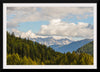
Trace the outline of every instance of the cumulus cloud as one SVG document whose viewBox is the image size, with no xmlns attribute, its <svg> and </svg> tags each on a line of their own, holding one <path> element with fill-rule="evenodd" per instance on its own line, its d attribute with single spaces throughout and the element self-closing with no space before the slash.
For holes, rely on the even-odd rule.
<svg viewBox="0 0 100 72">
<path fill-rule="evenodd" d="M 59 19 L 54 19 L 50 21 L 50 24 L 46 25 L 42 25 L 40 31 L 39 30 L 38 34 L 46 36 L 60 36 L 73 37 L 78 37 L 89 38 L 93 38 L 93 26 L 87 23 L 79 22 L 77 23 L 79 24 L 71 23 L 63 22 Z"/>
<path fill-rule="evenodd" d="M 9 19 L 11 15 L 14 15 L 12 19 L 11 17 L 11 19 L 7 21 L 8 28 L 12 28 L 18 26 L 18 24 L 22 22 L 33 21 L 48 20 L 50 20 L 56 18 L 60 18 L 60 19 L 65 17 L 69 15 L 70 14 L 75 15 L 79 15 L 86 14 L 84 16 L 85 18 L 88 14 L 85 13 L 89 13 L 93 14 L 93 10 L 90 6 L 90 8 L 85 7 L 87 8 L 73 7 L 75 8 L 69 7 L 39 7 L 41 8 L 35 7 L 8 7 L 7 10 L 7 16 Z"/>
</svg>

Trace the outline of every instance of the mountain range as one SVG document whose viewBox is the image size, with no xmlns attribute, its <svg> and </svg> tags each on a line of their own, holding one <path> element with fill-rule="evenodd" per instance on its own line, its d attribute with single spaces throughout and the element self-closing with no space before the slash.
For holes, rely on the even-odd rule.
<svg viewBox="0 0 100 72">
<path fill-rule="evenodd" d="M 75 41 L 67 45 L 53 45 L 49 46 L 52 47 L 55 51 L 63 53 L 71 52 L 75 51 L 79 48 L 92 41 L 92 39 L 83 39 L 85 40 Z"/>
<path fill-rule="evenodd" d="M 74 42 L 66 38 L 64 39 L 57 39 L 59 40 L 52 38 L 54 37 L 48 37 L 46 38 L 32 38 L 29 40 L 35 41 L 41 44 L 43 44 L 47 46 L 56 45 L 67 45 L 71 43 L 72 42 Z"/>
<path fill-rule="evenodd" d="M 49 37 L 45 38 L 31 38 L 30 41 L 31 39 L 34 43 L 35 41 L 41 44 L 43 44 L 47 46 L 49 46 L 54 49 L 54 50 L 58 52 L 65 53 L 75 51 L 79 48 L 92 41 L 94 40 L 92 39 L 85 39 L 78 41 L 73 41 L 69 39 L 65 38 L 66 39 L 57 39 L 59 40 L 52 38 L 54 37 Z"/>
</svg>

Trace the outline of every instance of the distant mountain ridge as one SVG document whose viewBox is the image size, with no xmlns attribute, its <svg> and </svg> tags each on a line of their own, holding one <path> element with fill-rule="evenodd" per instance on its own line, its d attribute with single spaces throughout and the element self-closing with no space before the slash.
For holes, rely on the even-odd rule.
<svg viewBox="0 0 100 72">
<path fill-rule="evenodd" d="M 59 52 L 64 53 L 75 51 L 79 48 L 92 41 L 94 40 L 91 39 L 83 39 L 85 40 L 75 41 L 67 45 L 53 45 L 49 46 L 52 47 L 55 51 Z"/>
<path fill-rule="evenodd" d="M 47 46 L 56 45 L 67 45 L 71 43 L 72 42 L 74 42 L 66 38 L 64 39 L 57 39 L 59 40 L 52 38 L 54 37 L 48 37 L 46 38 L 32 38 L 29 40 L 35 41 L 41 44 L 43 44 Z"/>
</svg>

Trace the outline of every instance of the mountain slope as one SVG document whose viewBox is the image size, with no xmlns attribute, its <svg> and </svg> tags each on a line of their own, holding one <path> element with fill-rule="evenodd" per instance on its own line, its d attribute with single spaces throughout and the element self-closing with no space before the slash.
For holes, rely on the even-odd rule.
<svg viewBox="0 0 100 72">
<path fill-rule="evenodd" d="M 88 43 L 92 41 L 92 39 L 86 39 L 78 41 L 77 41 L 70 43 L 71 44 L 61 46 L 57 45 L 56 46 L 52 45 L 51 48 L 52 46 L 55 51 L 63 53 L 76 51 L 77 49 Z"/>
<path fill-rule="evenodd" d="M 76 53 L 87 53 L 93 55 L 93 41 L 85 45 L 78 49 L 77 49 Z"/>
</svg>

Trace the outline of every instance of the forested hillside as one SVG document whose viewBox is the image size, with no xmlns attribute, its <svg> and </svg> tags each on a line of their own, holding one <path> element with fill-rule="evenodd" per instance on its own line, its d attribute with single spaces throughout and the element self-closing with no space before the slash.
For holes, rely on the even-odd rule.
<svg viewBox="0 0 100 72">
<path fill-rule="evenodd" d="M 84 53 L 79 53 L 81 54 L 76 53 L 73 51 L 72 53 L 68 52 L 65 54 L 64 52 L 64 54 L 59 52 L 55 52 L 51 47 L 48 47 L 44 45 L 42 45 L 36 42 L 34 42 L 28 39 L 23 39 L 20 37 L 15 37 L 14 33 L 11 34 L 7 32 L 7 64 L 10 65 L 92 65 L 93 63 L 93 57 L 91 55 Z"/>
<path fill-rule="evenodd" d="M 93 55 L 93 41 L 83 46 L 76 51 L 78 53 L 87 53 Z"/>
</svg>

